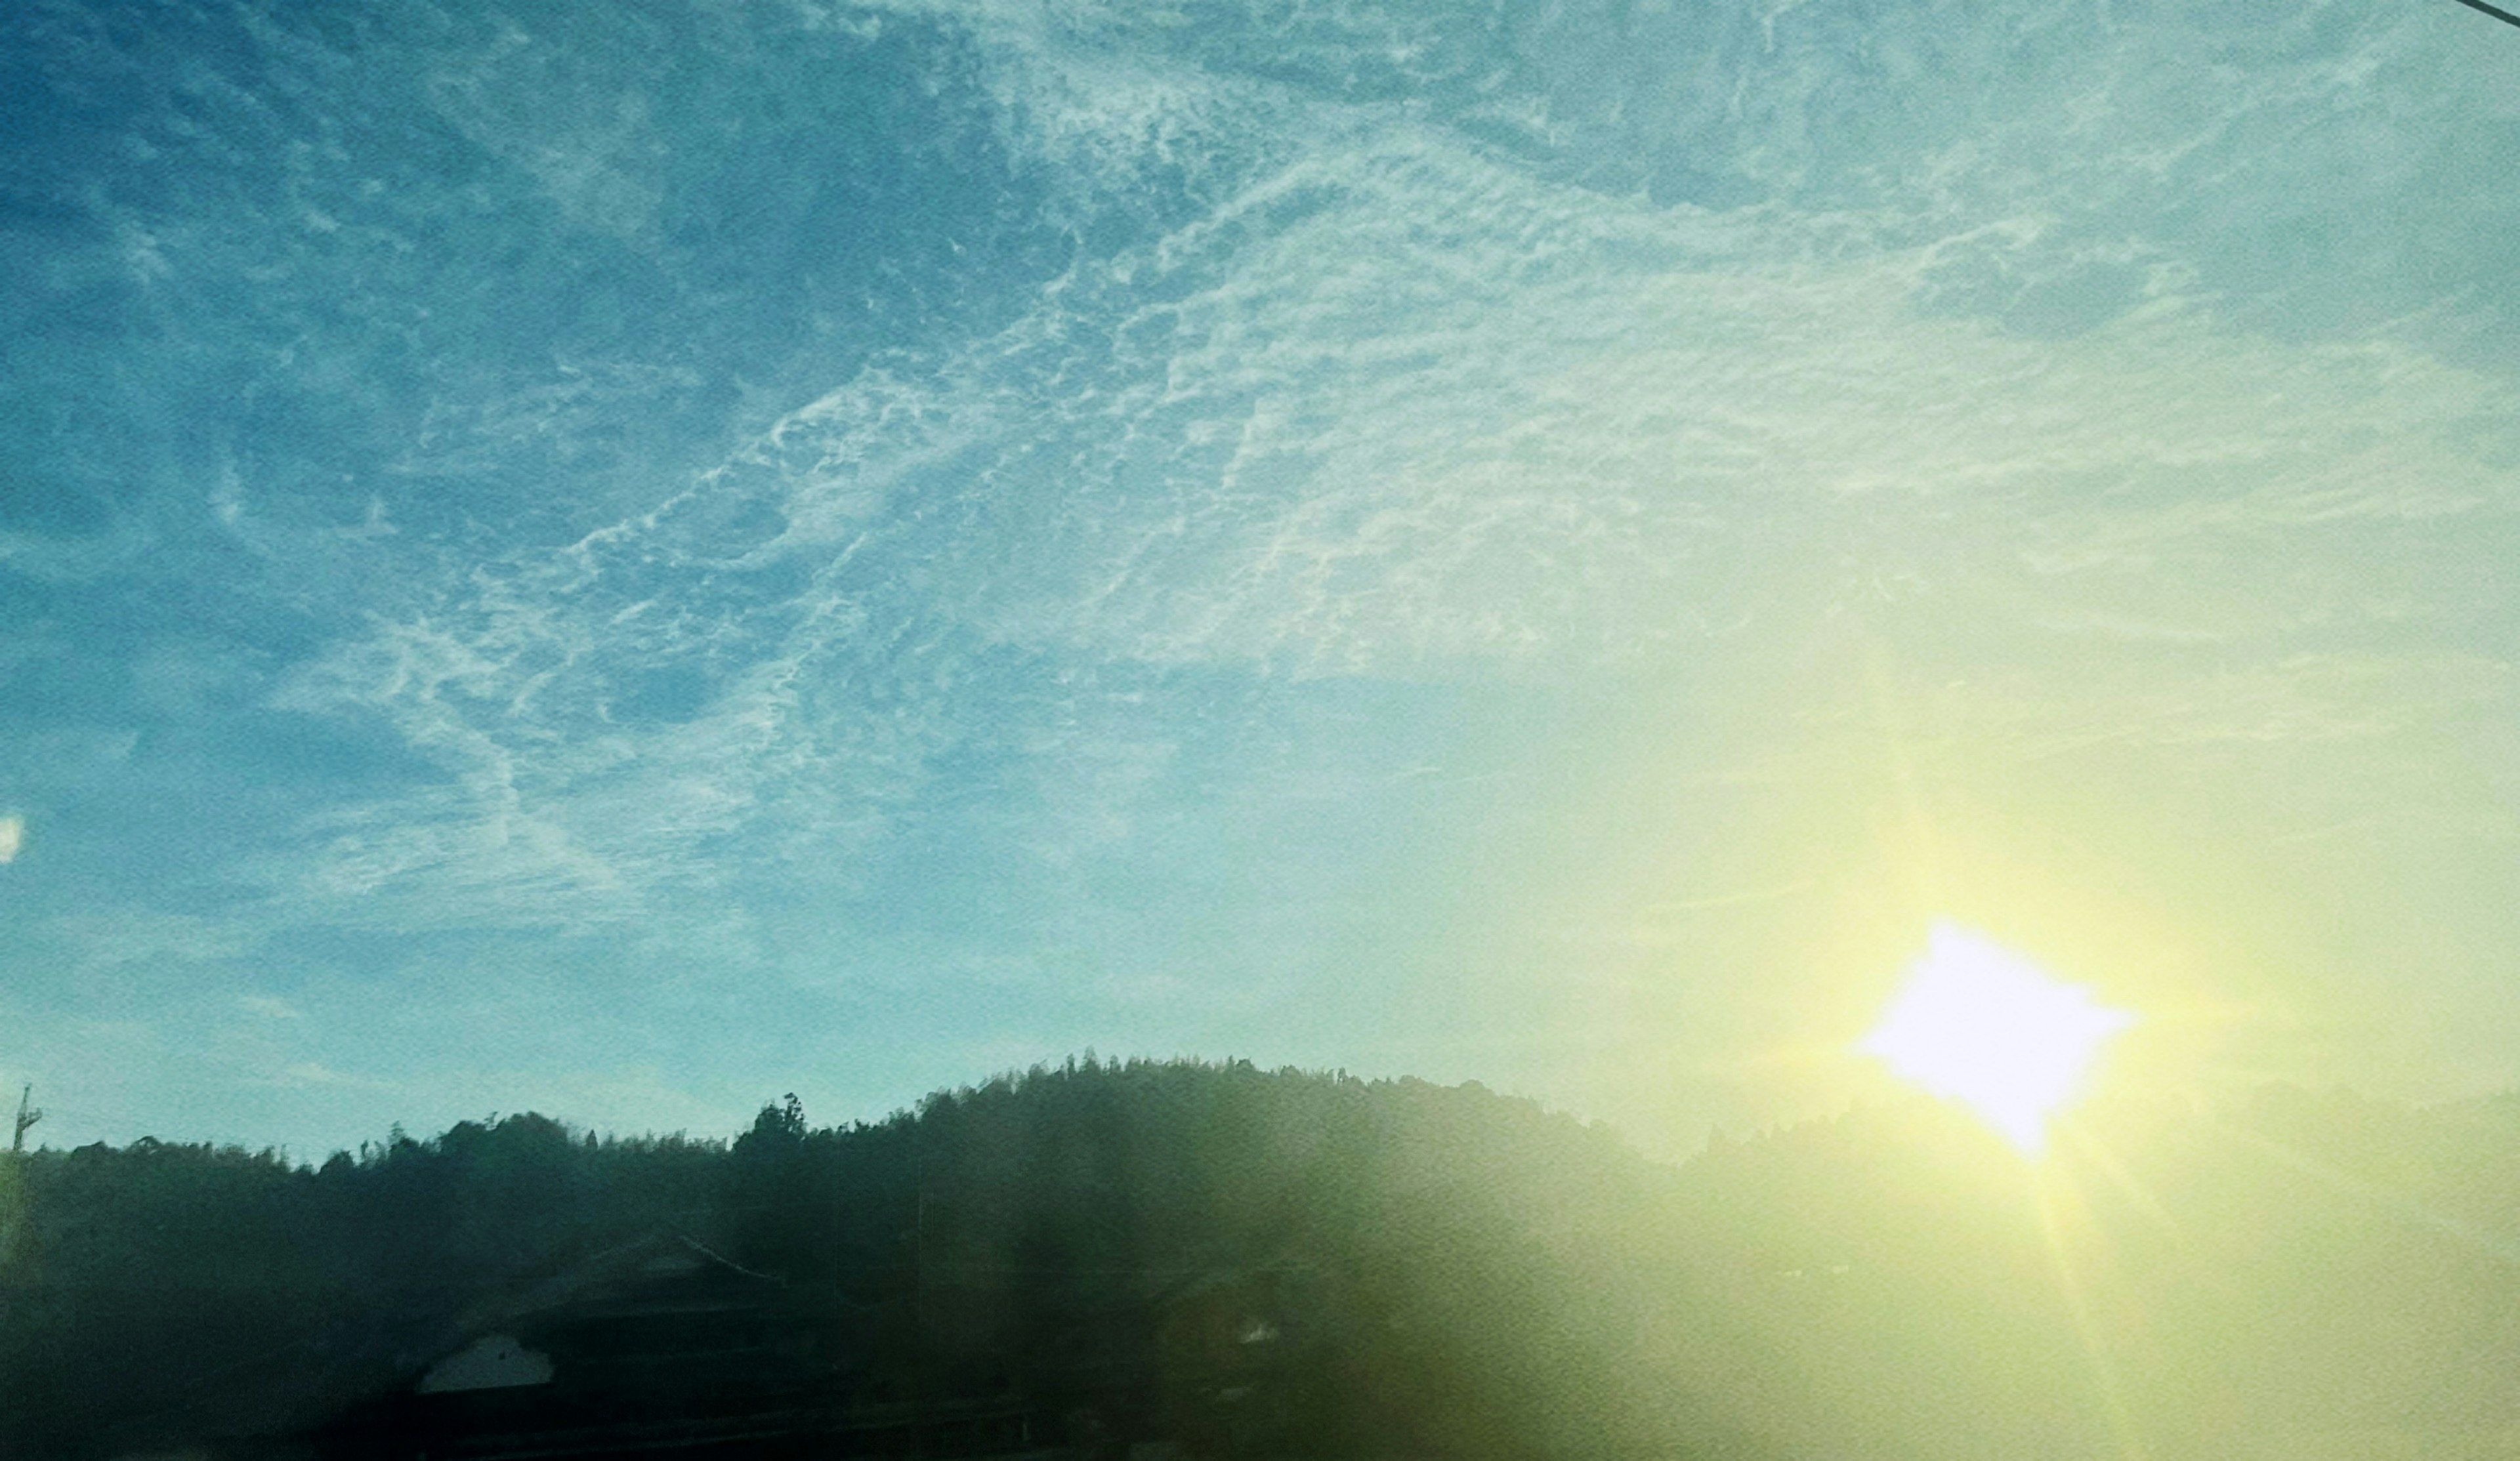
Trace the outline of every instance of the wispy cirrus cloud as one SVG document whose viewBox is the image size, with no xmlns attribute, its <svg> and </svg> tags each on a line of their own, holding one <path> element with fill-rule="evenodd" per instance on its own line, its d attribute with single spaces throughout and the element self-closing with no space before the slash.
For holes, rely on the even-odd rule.
<svg viewBox="0 0 2520 1461">
<path fill-rule="evenodd" d="M 2239 330 L 2186 270 L 2156 266 L 2121 315 L 2061 336 L 1998 328 L 1982 315 L 1915 307 L 1991 236 L 2018 251 L 2048 231 L 2035 216 L 1901 243 L 1936 210 L 1881 201 L 1868 214 L 1661 209 L 1508 165 L 1447 128 L 1296 92 L 1269 102 L 1291 125 L 1142 242 L 1073 266 L 1007 326 L 944 353 L 877 364 L 762 428 L 644 509 L 562 545 L 446 564 L 424 612 L 378 622 L 294 678 L 281 705 L 381 719 L 448 775 L 429 790 L 329 814 L 300 889 L 351 918 L 589 928 L 656 918 L 659 899 L 742 881 L 760 842 L 801 851 L 845 888 L 887 856 L 887 827 L 938 787 L 937 757 L 983 755 L 1073 803 L 1075 747 L 1056 765 L 1028 750 L 1039 706 L 992 682 L 1001 652 L 1248 676 L 1564 680 L 1687 662 L 1715 635 L 1810 636 L 1840 617 L 1875 624 L 1924 662 L 2036 654 L 2043 625 L 2175 624 L 2100 638 L 2147 689 L 2047 696 L 2055 724 L 2016 730 L 2029 756 L 2110 742 L 2373 732 L 2372 710 L 2329 697 L 2297 638 L 2452 608 L 2486 565 L 2357 561 L 2367 541 L 2468 518 L 2496 533 L 2509 491 L 2493 445 L 2515 431 L 2493 379 L 2382 335 L 2292 344 Z M 1249 85 L 1158 61 L 1109 112 L 1068 112 L 1076 137 L 1196 136 L 1258 103 Z M 2205 643 L 2244 647 L 2265 714 L 2223 715 L 2234 682 L 2176 656 Z M 1057 46 L 1004 64 L 1065 66 Z"/>
</svg>

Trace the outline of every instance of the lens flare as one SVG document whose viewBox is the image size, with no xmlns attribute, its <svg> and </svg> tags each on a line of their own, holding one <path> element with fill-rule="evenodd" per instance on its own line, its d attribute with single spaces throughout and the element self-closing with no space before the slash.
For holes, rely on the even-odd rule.
<svg viewBox="0 0 2520 1461">
<path fill-rule="evenodd" d="M 2088 990 L 2056 981 L 2024 958 L 1977 933 L 1948 925 L 1934 927 L 1926 952 L 1912 966 L 1909 982 L 1889 1005 L 1876 1029 L 1856 1047 L 1907 1080 L 1939 1096 L 1962 1102 L 2024 1153 L 2036 1156 L 2046 1148 L 2048 1118 L 2080 1095 L 2091 1066 L 2106 1041 L 2136 1021 L 2132 1013 L 2095 1004 Z"/>
</svg>

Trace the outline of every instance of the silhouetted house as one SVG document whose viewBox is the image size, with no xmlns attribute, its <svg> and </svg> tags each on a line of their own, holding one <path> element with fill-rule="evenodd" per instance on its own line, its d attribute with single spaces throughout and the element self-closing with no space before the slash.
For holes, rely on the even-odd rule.
<svg viewBox="0 0 2520 1461">
<path fill-rule="evenodd" d="M 1039 1446 L 1049 1431 L 1008 1388 L 972 1395 L 905 1395 L 869 1353 L 873 1326 L 826 1290 L 800 1292 L 775 1276 L 750 1271 L 687 1239 L 664 1235 L 598 1258 L 477 1315 L 464 1338 L 387 1393 L 353 1406 L 315 1433 L 312 1448 L 322 1457 L 446 1461 L 539 1457 L 983 1456 Z"/>
<path fill-rule="evenodd" d="M 1164 1293 L 1156 1322 L 1165 1396 L 1160 1428 L 1197 1453 L 1212 1455 L 1280 1455 L 1321 1451 L 1328 1417 L 1323 1411 L 1325 1299 L 1317 1276 L 1306 1269 L 1219 1269 L 1189 1277 Z"/>
<path fill-rule="evenodd" d="M 317 1433 L 319 1453 L 337 1457 L 489 1457 L 693 1451 L 804 1429 L 830 1396 L 833 1365 L 826 1347 L 832 1327 L 795 1303 L 780 1279 L 742 1268 L 689 1240 L 661 1235 L 595 1259 L 473 1314 L 463 1337 L 388 1392 L 352 1406 Z"/>
<path fill-rule="evenodd" d="M 943 1461 L 1034 1454 L 1044 1461 L 1118 1461 L 1177 1454 L 1282 1455 L 1320 1451 L 1336 1419 L 1323 1410 L 1328 1314 L 1314 1274 L 1276 1268 L 1120 1276 L 1051 1331 L 962 1334 L 956 1284 L 936 1283 L 882 1308 L 853 1304 L 826 1286 L 798 1285 L 744 1267 L 683 1236 L 658 1233 L 481 1304 L 395 1380 L 281 1447 L 256 1446 L 238 1455 L 349 1461 L 519 1461 L 531 1457 L 795 1457 Z"/>
</svg>

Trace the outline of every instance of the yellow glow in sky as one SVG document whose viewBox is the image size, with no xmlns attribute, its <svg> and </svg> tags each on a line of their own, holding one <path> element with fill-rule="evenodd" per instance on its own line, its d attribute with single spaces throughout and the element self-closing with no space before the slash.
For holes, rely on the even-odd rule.
<svg viewBox="0 0 2520 1461">
<path fill-rule="evenodd" d="M 1931 930 L 1927 952 L 1912 966 L 1910 980 L 1857 1049 L 1880 1060 L 1895 1073 L 1941 1097 L 1962 1101 L 2026 1154 L 2037 1155 L 2045 1146 L 2047 1119 L 2080 1094 L 2091 1064 L 2106 1040 L 2135 1022 L 2132 1013 L 2097 1005 L 2086 989 L 2059 982 L 2014 952 L 1974 932 L 1940 923 Z"/>
</svg>

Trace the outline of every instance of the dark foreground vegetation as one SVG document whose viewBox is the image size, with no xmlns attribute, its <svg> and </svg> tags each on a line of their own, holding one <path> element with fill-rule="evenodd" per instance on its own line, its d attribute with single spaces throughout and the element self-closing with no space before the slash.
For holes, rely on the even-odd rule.
<svg viewBox="0 0 2520 1461">
<path fill-rule="evenodd" d="M 612 1256 L 676 1243 L 739 1285 L 759 1285 L 797 1333 L 738 1351 L 816 1377 L 832 1406 L 939 1407 L 1003 1395 L 1006 1432 L 901 1432 L 898 1449 L 1310 1457 L 2352 1457 L 2520 1455 L 2520 1101 L 2416 1111 L 2344 1095 L 2273 1090 L 2223 1114 L 2146 1107 L 2094 1112 L 2037 1177 L 1971 1126 L 1931 1105 L 1871 1111 L 1716 1147 L 1678 1170 L 1638 1159 L 1607 1132 L 1483 1090 L 1191 1063 L 1084 1063 L 941 1094 L 880 1123 L 814 1129 L 790 1099 L 732 1141 L 594 1137 L 525 1114 L 294 1167 L 273 1154 L 151 1142 L 30 1153 L 0 1178 L 0 1456 L 78 1458 L 338 1431 L 429 1365 Z"/>
</svg>

